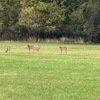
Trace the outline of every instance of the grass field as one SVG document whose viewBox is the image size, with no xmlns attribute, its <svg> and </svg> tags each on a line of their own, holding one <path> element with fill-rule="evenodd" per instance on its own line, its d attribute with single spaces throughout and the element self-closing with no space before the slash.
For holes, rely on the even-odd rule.
<svg viewBox="0 0 100 100">
<path fill-rule="evenodd" d="M 100 100 L 100 45 L 94 44 L 96 45 L 90 44 L 91 45 L 85 44 L 60 44 L 68 47 L 68 52 L 66 55 L 64 52 L 61 54 L 57 43 L 37 43 L 17 42 L 0 42 L 0 100 Z M 29 53 L 27 46 L 27 44 L 32 44 L 36 46 L 41 46 L 41 48 L 39 52 L 31 52 Z M 9 44 L 12 47 L 10 52 L 6 53 L 5 52 L 6 48 Z"/>
</svg>

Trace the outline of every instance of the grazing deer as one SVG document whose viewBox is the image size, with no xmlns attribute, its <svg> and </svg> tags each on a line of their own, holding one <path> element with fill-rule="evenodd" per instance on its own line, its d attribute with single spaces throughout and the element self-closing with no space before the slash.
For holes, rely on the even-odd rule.
<svg viewBox="0 0 100 100">
<path fill-rule="evenodd" d="M 30 45 L 27 45 L 30 52 L 31 48 L 33 50 L 39 51 L 40 49 L 40 45 L 39 47 L 35 47 Z"/>
<path fill-rule="evenodd" d="M 11 50 L 11 46 L 7 46 L 7 50 L 4 52 L 9 52 Z"/>
<path fill-rule="evenodd" d="M 65 46 L 59 46 L 59 48 L 62 54 L 62 51 L 66 51 L 64 52 L 67 53 L 67 47 Z"/>
<path fill-rule="evenodd" d="M 40 50 L 40 46 L 34 48 L 38 51 Z"/>
<path fill-rule="evenodd" d="M 28 45 L 27 45 L 30 52 L 31 49 L 34 50 L 34 46 Z"/>
</svg>

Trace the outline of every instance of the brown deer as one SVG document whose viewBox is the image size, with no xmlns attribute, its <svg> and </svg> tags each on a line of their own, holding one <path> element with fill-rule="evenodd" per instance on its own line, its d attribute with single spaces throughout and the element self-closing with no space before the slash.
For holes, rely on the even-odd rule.
<svg viewBox="0 0 100 100">
<path fill-rule="evenodd" d="M 62 51 L 66 51 L 64 52 L 67 53 L 67 47 L 65 46 L 59 46 L 59 48 L 62 54 Z"/>
<path fill-rule="evenodd" d="M 27 44 L 29 51 L 31 50 L 34 50 L 34 46 L 28 45 Z"/>
<path fill-rule="evenodd" d="M 40 50 L 40 46 L 34 48 L 38 51 Z"/>
<path fill-rule="evenodd" d="M 4 52 L 9 52 L 11 50 L 11 46 L 7 46 L 7 50 Z"/>
<path fill-rule="evenodd" d="M 40 45 L 39 47 L 35 47 L 30 45 L 27 45 L 30 52 L 31 48 L 33 50 L 39 51 L 40 49 Z"/>
</svg>

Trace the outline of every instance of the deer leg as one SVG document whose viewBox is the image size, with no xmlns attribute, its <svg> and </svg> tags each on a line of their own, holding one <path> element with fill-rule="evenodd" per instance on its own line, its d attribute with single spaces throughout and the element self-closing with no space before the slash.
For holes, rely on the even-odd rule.
<svg viewBox="0 0 100 100">
<path fill-rule="evenodd" d="M 4 51 L 7 52 L 8 52 L 8 50 Z"/>
<path fill-rule="evenodd" d="M 67 53 L 67 50 L 64 52 Z"/>
</svg>

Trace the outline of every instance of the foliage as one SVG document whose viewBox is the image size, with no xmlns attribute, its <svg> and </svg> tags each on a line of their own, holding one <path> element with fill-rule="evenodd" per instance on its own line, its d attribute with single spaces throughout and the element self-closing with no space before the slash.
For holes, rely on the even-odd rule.
<svg viewBox="0 0 100 100">
<path fill-rule="evenodd" d="M 52 35 L 52 37 L 57 37 L 59 38 L 63 36 L 72 37 L 76 38 L 81 37 L 88 41 L 96 42 L 100 42 L 100 22 L 99 18 L 100 14 L 100 1 L 98 0 L 0 0 L 0 34 L 1 38 L 0 39 L 3 39 L 2 36 L 4 37 L 5 35 L 5 39 L 7 39 L 6 36 L 7 35 L 9 39 L 9 35 L 13 34 L 11 38 L 15 40 L 15 36 L 17 40 L 22 39 L 23 39 L 23 37 L 29 38 L 30 37 L 34 37 L 41 38 L 46 37 L 46 38 Z"/>
<path fill-rule="evenodd" d="M 2 7 L 3 5 L 2 13 L 0 13 L 0 17 L 1 15 L 0 20 L 3 24 L 3 30 L 6 34 L 8 31 L 8 33 L 12 30 L 14 25 L 15 25 L 18 20 L 18 14 L 20 10 L 19 9 L 20 6 L 19 3 L 20 0 L 15 1 L 17 0 L 4 0 L 2 1 L 3 0 L 0 1 L 1 5 Z"/>
<path fill-rule="evenodd" d="M 1 14 L 0 19 L 3 17 L 3 11 L 4 7 L 0 4 L 0 16 Z M 0 21 L 0 32 L 2 32 L 2 27 L 3 23 L 1 19 Z"/>
<path fill-rule="evenodd" d="M 23 8 L 20 13 L 18 24 L 24 26 L 28 29 L 30 29 L 34 31 L 32 32 L 37 34 L 36 35 L 41 32 L 43 31 L 44 32 L 51 32 L 53 33 L 59 31 L 59 30 L 62 26 L 63 22 L 65 19 L 65 7 L 59 7 L 55 2 L 51 3 L 48 3 L 38 2 L 38 4 L 34 4 L 34 6 L 30 7 Z"/>
</svg>

